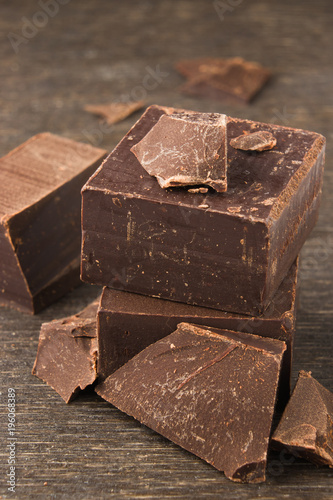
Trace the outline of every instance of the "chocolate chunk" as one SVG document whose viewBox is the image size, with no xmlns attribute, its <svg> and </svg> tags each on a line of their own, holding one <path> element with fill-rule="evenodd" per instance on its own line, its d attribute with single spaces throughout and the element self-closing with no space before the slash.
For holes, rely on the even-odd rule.
<svg viewBox="0 0 333 500">
<path fill-rule="evenodd" d="M 136 143 L 131 149 L 144 169 L 151 175 L 155 177 L 162 188 L 203 184 L 209 185 L 218 192 L 227 190 L 226 123 L 226 116 L 214 113 L 197 113 L 184 111 L 170 114 L 163 114 L 156 123 L 140 142 Z"/>
<path fill-rule="evenodd" d="M 277 448 L 287 448 L 288 451 L 296 456 L 304 458 L 318 465 L 328 465 L 333 468 L 333 394 L 325 388 L 311 376 L 311 372 L 301 371 L 289 402 L 284 412 L 280 422 L 272 438 L 272 444 Z"/>
<path fill-rule="evenodd" d="M 230 141 L 230 144 L 233 148 L 248 151 L 263 151 L 272 149 L 276 145 L 277 141 L 271 132 L 265 131 L 253 132 L 255 133 L 244 134 L 235 138 Z"/>
<path fill-rule="evenodd" d="M 34 313 L 53 302 L 80 283 L 79 272 L 81 239 L 80 220 L 81 205 L 80 192 L 83 185 L 96 169 L 106 155 L 106 151 L 48 133 L 44 133 L 35 136 L 0 159 L 0 304 L 14 307 L 27 312 Z"/>
<path fill-rule="evenodd" d="M 104 379 L 142 350 L 151 344 L 172 333 L 180 322 L 188 322 L 223 329 L 246 332 L 266 337 L 274 338 L 285 341 L 288 346 L 283 358 L 278 398 L 280 407 L 285 406 L 290 394 L 290 379 L 296 316 L 298 260 L 293 265 L 276 293 L 270 306 L 261 317 L 254 317 L 218 311 L 212 309 L 188 305 L 146 296 L 104 288 L 98 313 L 98 341 L 99 349 L 98 368 L 99 378 Z"/>
<path fill-rule="evenodd" d="M 72 316 L 42 324 L 37 354 L 32 373 L 47 383 L 68 403 L 76 397 L 79 392 L 94 382 L 97 376 L 96 366 L 97 360 L 96 315 L 99 301 L 97 299 L 80 312 Z"/>
<path fill-rule="evenodd" d="M 203 96 L 209 96 L 219 99 L 224 99 L 229 95 L 246 102 L 251 101 L 267 81 L 271 75 L 270 71 L 264 68 L 259 63 L 246 61 L 238 57 L 226 59 L 206 58 L 179 61 L 176 66 L 177 70 L 189 80 L 180 89 L 186 93 Z"/>
<path fill-rule="evenodd" d="M 281 362 L 285 346 L 284 342 L 251 335 L 181 323 L 175 332 L 151 345 L 110 376 L 96 388 L 97 393 L 118 408 L 187 450 L 195 454 L 225 473 L 228 478 L 240 482 L 261 482 L 265 480 L 266 457 Z"/>
<path fill-rule="evenodd" d="M 243 314 L 258 315 L 267 307 L 316 223 L 321 195 L 324 162 L 325 140 L 321 135 L 311 132 L 228 117 L 227 132 L 229 140 L 242 134 L 263 130 L 269 131 L 276 137 L 278 146 L 272 150 L 250 155 L 246 152 L 228 146 L 228 190 L 224 193 L 208 192 L 205 196 L 192 194 L 183 189 L 164 190 L 142 167 L 130 150 L 133 145 L 141 141 L 163 114 L 172 114 L 172 110 L 157 106 L 151 106 L 110 155 L 98 171 L 83 188 L 83 214 L 82 277 L 84 281 L 122 290 Z"/>
<path fill-rule="evenodd" d="M 108 124 L 114 124 L 123 120 L 135 112 L 143 108 L 145 104 L 144 101 L 137 101 L 133 102 L 116 102 L 108 104 L 94 105 L 87 105 L 83 108 L 87 111 L 93 114 L 103 117 Z"/>
</svg>

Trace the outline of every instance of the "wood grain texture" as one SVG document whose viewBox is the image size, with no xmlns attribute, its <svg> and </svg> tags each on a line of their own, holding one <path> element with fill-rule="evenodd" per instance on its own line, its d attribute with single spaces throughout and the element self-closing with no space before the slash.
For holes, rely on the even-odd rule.
<svg viewBox="0 0 333 500">
<path fill-rule="evenodd" d="M 106 103 L 121 97 L 207 112 L 221 112 L 232 116 L 308 129 L 324 134 L 328 138 L 326 168 L 321 209 L 318 224 L 302 250 L 300 307 L 298 317 L 293 374 L 294 381 L 300 369 L 311 370 L 314 377 L 328 389 L 333 390 L 333 293 L 333 226 L 332 222 L 333 204 L 332 132 L 333 114 L 333 6 L 331 0 L 302 0 L 271 2 L 264 0 L 242 1 L 219 17 L 212 1 L 201 0 L 104 2 L 100 0 L 71 0 L 65 5 L 58 4 L 59 11 L 14 51 L 7 36 L 10 32 L 22 36 L 23 17 L 43 21 L 35 15 L 42 10 L 37 0 L 1 2 L 0 131 L 0 154 L 4 154 L 31 136 L 45 130 L 111 150 L 138 117 L 139 113 L 114 126 L 108 126 L 84 111 L 85 103 Z M 89 390 L 67 407 L 54 391 L 31 375 L 41 322 L 76 313 L 98 294 L 98 288 L 83 286 L 34 318 L 4 308 L 0 308 L 0 373 L 1 409 L 0 418 L 1 498 L 105 499 L 110 498 L 149 498 L 202 499 L 231 498 L 239 500 L 292 498 L 296 500 L 331 499 L 333 495 L 332 471 L 276 454 L 271 455 L 265 485 L 234 485 L 209 465 L 174 445 L 120 412 Z M 251 105 L 247 106 L 183 96 L 177 90 L 184 80 L 172 67 L 179 58 L 239 56 L 257 61 L 273 70 L 273 78 Z M 8 492 L 5 484 L 7 469 L 7 389 L 15 387 L 17 397 L 16 446 L 17 485 L 15 494 Z"/>
</svg>

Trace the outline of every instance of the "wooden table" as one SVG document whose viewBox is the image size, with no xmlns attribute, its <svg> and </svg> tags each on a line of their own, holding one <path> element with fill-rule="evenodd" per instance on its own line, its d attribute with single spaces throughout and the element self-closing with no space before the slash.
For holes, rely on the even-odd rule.
<svg viewBox="0 0 333 500">
<path fill-rule="evenodd" d="M 224 112 L 230 115 L 313 130 L 323 134 L 328 138 L 327 163 L 319 222 L 302 250 L 301 287 L 293 377 L 294 381 L 300 369 L 311 370 L 314 376 L 329 389 L 333 390 L 332 360 L 333 284 L 333 204 L 332 133 L 333 113 L 333 6 L 330 0 L 302 0 L 271 2 L 263 0 L 225 0 L 219 3 L 204 0 L 152 1 L 54 0 L 48 4 L 49 14 L 44 14 L 41 5 L 48 2 L 2 0 L 0 21 L 1 33 L 1 92 L 0 154 L 4 154 L 34 134 L 46 130 L 111 149 L 138 118 L 138 114 L 113 127 L 107 127 L 83 109 L 84 104 L 109 102 L 121 96 L 145 98 L 147 102 L 182 107 L 194 110 Z M 277 454 L 271 454 L 266 482 L 261 485 L 241 485 L 232 483 L 212 467 L 164 439 L 104 402 L 90 390 L 67 406 L 52 389 L 31 375 L 41 323 L 77 312 L 99 293 L 99 288 L 84 285 L 36 317 L 27 316 L 5 308 L 0 308 L 1 356 L 1 498 L 31 498 L 78 499 L 131 498 L 326 499 L 333 498 L 332 471 L 297 459 L 289 461 Z M 197 56 L 238 56 L 258 61 L 272 69 L 275 77 L 250 106 L 240 106 L 183 96 L 177 89 L 183 80 L 172 67 L 179 58 Z M 16 493 L 7 492 L 6 482 L 8 451 L 6 447 L 8 436 L 6 406 L 9 387 L 15 388 L 17 401 L 16 436 Z M 156 76 L 147 89 L 145 76 L 153 70 Z"/>
</svg>

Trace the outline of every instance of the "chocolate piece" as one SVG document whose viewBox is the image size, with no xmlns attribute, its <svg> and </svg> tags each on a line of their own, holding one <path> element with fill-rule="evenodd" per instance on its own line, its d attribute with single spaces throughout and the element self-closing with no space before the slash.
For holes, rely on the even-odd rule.
<svg viewBox="0 0 333 500">
<path fill-rule="evenodd" d="M 181 323 L 175 332 L 153 344 L 133 358 L 96 388 L 97 393 L 118 408 L 187 450 L 195 454 L 225 473 L 228 478 L 240 482 L 261 482 L 265 480 L 266 456 L 281 362 L 285 346 L 283 342 L 251 335 L 209 328 L 204 328 L 186 323 Z"/>
<path fill-rule="evenodd" d="M 233 138 L 230 142 L 230 144 L 233 148 L 248 151 L 263 151 L 272 149 L 276 144 L 276 140 L 272 133 L 267 131 L 261 131 L 248 134 L 244 134 L 236 138 Z"/>
<path fill-rule="evenodd" d="M 181 90 L 186 93 L 203 96 L 210 96 L 217 99 L 224 99 L 229 95 L 246 102 L 251 101 L 267 81 L 271 75 L 270 71 L 262 67 L 259 63 L 246 61 L 240 57 L 227 59 L 205 58 L 179 61 L 175 68 L 189 80 L 182 86 Z"/>
<path fill-rule="evenodd" d="M 155 177 L 162 188 L 203 184 L 209 185 L 217 191 L 222 192 L 227 190 L 226 123 L 226 115 L 213 113 L 179 112 L 170 114 L 163 114 L 149 132 L 145 135 L 141 141 L 134 145 L 131 149 L 144 169 L 151 175 Z"/>
<path fill-rule="evenodd" d="M 206 194 L 208 192 L 208 188 L 202 187 L 198 187 L 200 188 L 194 188 L 188 189 L 188 192 L 191 193 L 197 193 Z"/>
<path fill-rule="evenodd" d="M 134 102 L 116 102 L 108 104 L 96 105 L 87 105 L 83 108 L 89 112 L 103 117 L 108 124 L 114 124 L 123 120 L 135 112 L 143 108 L 145 104 L 144 101 L 136 101 Z"/>
<path fill-rule="evenodd" d="M 333 468 L 333 394 L 325 388 L 311 376 L 311 372 L 301 371 L 289 402 L 284 412 L 280 422 L 272 438 L 272 444 L 278 448 L 287 448 L 288 451 L 296 456 L 304 458 L 318 465 L 328 465 Z"/>
<path fill-rule="evenodd" d="M 53 302 L 79 284 L 80 244 L 81 237 L 80 224 L 80 190 L 106 154 L 104 150 L 47 133 L 43 133 L 35 136 L 0 159 L 0 304 L 14 307 L 27 312 L 34 313 Z"/>
<path fill-rule="evenodd" d="M 178 322 L 188 322 L 223 329 L 246 332 L 266 337 L 275 338 L 286 342 L 287 348 L 283 358 L 280 380 L 279 395 L 279 406 L 284 406 L 290 396 L 290 380 L 296 317 L 296 300 L 298 265 L 298 260 L 293 265 L 275 295 L 269 307 L 261 317 L 252 317 L 184 304 L 141 295 L 104 288 L 98 313 L 98 341 L 99 347 L 98 370 L 99 378 L 104 379 L 149 345 L 168 335 L 176 329 Z"/>
<path fill-rule="evenodd" d="M 224 193 L 190 194 L 184 189 L 164 190 L 142 167 L 130 150 L 132 146 L 141 140 L 166 111 L 163 107 L 151 106 L 110 155 L 98 171 L 83 188 L 83 230 L 82 277 L 84 281 L 114 288 L 222 310 L 257 315 L 267 307 L 314 226 L 317 219 L 323 174 L 325 139 L 316 133 L 232 118 L 228 119 L 227 136 L 231 139 L 245 132 L 268 130 L 276 137 L 278 146 L 273 150 L 250 154 L 228 146 L 228 191 Z"/>
<path fill-rule="evenodd" d="M 96 315 L 99 301 L 97 299 L 80 312 L 72 316 L 42 324 L 37 354 L 32 373 L 48 384 L 68 403 L 76 397 L 79 392 L 94 382 L 97 376 L 96 364 L 98 351 L 96 333 Z"/>
</svg>

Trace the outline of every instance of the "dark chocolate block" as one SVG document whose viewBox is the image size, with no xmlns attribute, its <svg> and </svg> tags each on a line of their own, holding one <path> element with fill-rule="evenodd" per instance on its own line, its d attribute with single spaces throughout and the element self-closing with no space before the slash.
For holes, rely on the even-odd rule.
<svg viewBox="0 0 333 500">
<path fill-rule="evenodd" d="M 106 154 L 104 150 L 48 133 L 44 133 L 35 136 L 0 159 L 0 304 L 14 307 L 33 314 L 53 302 L 79 284 L 80 246 L 81 235 L 80 226 L 80 190 Z"/>
<path fill-rule="evenodd" d="M 175 330 L 179 322 L 188 322 L 223 329 L 246 332 L 266 337 L 275 338 L 286 342 L 287 349 L 284 355 L 281 372 L 279 394 L 279 404 L 285 404 L 290 394 L 290 381 L 296 314 L 296 301 L 298 265 L 298 259 L 292 266 L 273 299 L 269 307 L 261 317 L 252 317 L 184 304 L 111 289 L 104 288 L 98 313 L 98 342 L 99 348 L 98 369 L 99 379 L 104 379 L 149 345 L 166 336 Z"/>
<path fill-rule="evenodd" d="M 265 480 L 266 456 L 274 408 L 281 361 L 285 346 L 284 342 L 241 333 L 205 328 L 182 322 L 175 332 L 148 347 L 96 387 L 97 393 L 118 408 L 187 450 L 195 454 L 225 473 L 228 478 L 240 482 L 261 482 Z"/>
<path fill-rule="evenodd" d="M 96 316 L 99 300 L 96 300 L 79 313 L 66 318 L 42 324 L 37 354 L 32 373 L 47 383 L 68 403 L 83 389 L 94 382 L 97 376 L 97 368 L 96 370 L 98 348 L 97 344 L 96 321 Z"/>
<path fill-rule="evenodd" d="M 188 193 L 184 188 L 162 189 L 156 180 L 145 171 L 131 151 L 132 146 L 143 138 L 166 110 L 162 107 L 151 106 L 105 161 L 101 167 L 83 188 L 83 217 L 82 280 L 126 291 L 244 314 L 257 315 L 265 309 L 273 297 L 317 220 L 323 173 L 325 138 L 316 133 L 238 119 L 229 118 L 227 128 L 228 140 L 247 132 L 268 130 L 277 138 L 277 145 L 273 150 L 258 152 L 247 152 L 228 146 L 228 192 Z"/>
<path fill-rule="evenodd" d="M 272 438 L 272 443 L 275 448 L 285 448 L 294 455 L 304 458 L 318 465 L 328 465 L 333 468 L 333 394 L 325 388 L 311 376 L 311 372 L 301 371 L 292 395 L 279 424 Z"/>
<path fill-rule="evenodd" d="M 226 59 L 218 58 L 203 58 L 179 61 L 176 66 L 177 70 L 189 80 L 180 88 L 185 93 L 218 99 L 226 99 L 226 97 L 231 96 L 246 102 L 251 101 L 269 79 L 271 72 L 256 62 L 246 61 L 239 57 Z"/>
</svg>

